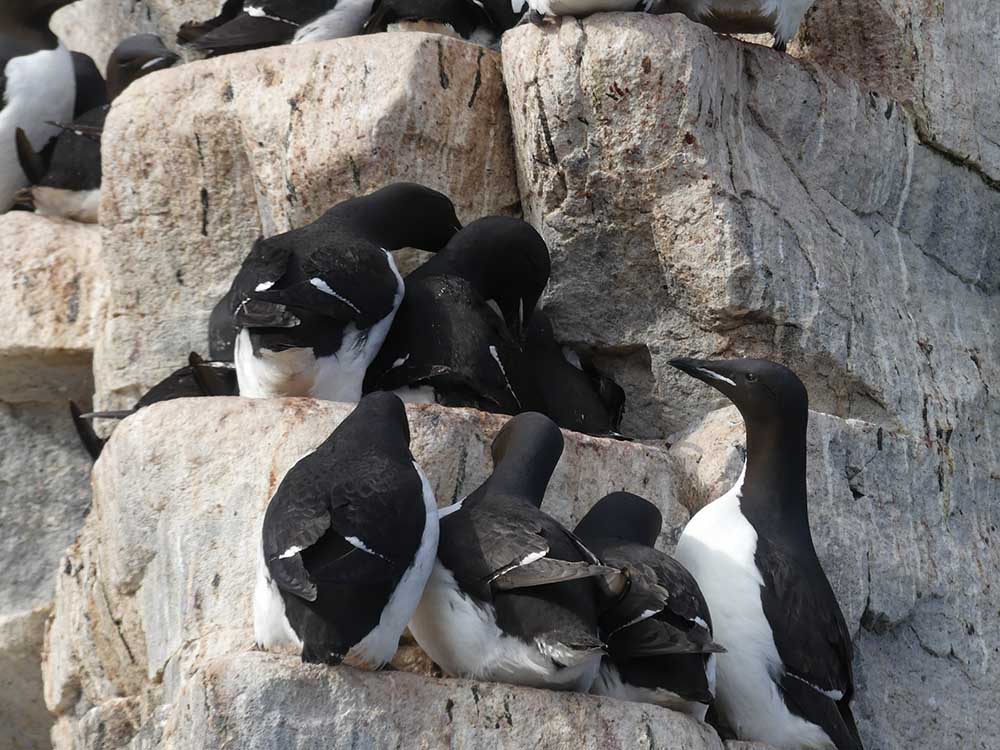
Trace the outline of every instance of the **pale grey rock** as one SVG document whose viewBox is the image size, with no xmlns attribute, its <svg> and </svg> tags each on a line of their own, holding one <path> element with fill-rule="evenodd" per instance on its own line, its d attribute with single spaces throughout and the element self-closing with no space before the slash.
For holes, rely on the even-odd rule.
<svg viewBox="0 0 1000 750">
<path fill-rule="evenodd" d="M 350 405 L 304 399 L 262 400 L 222 398 L 177 400 L 147 407 L 120 424 L 95 466 L 93 508 L 78 542 L 60 565 L 54 617 L 46 643 L 45 694 L 49 709 L 62 718 L 59 731 L 68 738 L 78 735 L 93 710 L 116 698 L 143 696 L 148 709 L 177 700 L 178 693 L 205 662 L 253 647 L 251 593 L 260 522 L 268 501 L 287 470 L 322 441 L 352 409 Z M 650 446 L 566 433 L 566 450 L 549 487 L 544 508 L 571 525 L 604 493 L 621 489 L 641 493 L 657 503 L 665 516 L 664 544 L 671 545 L 689 513 L 673 499 L 676 463 L 666 451 Z M 450 504 L 475 489 L 490 472 L 489 443 L 508 418 L 462 409 L 420 406 L 409 408 L 413 453 L 431 480 L 440 505 Z M 396 665 L 426 671 L 417 659 Z"/>
<path fill-rule="evenodd" d="M 0 567 L 4 572 L 0 585 L 0 614 L 29 611 L 50 604 L 54 591 L 55 567 L 67 545 L 73 540 L 89 507 L 89 458 L 82 449 L 69 421 L 66 404 L 0 404 L 0 479 Z"/>
<path fill-rule="evenodd" d="M 689 750 L 722 750 L 722 744 L 712 729 L 685 715 L 656 707 L 575 694 L 457 680 L 433 680 L 405 673 L 369 673 L 344 667 L 334 669 L 300 664 L 296 658 L 259 653 L 245 653 L 206 662 L 187 683 L 165 727 L 160 748 L 172 750 L 209 750 L 229 744 L 248 750 L 283 750 L 287 748 L 328 748 L 338 750 L 361 747 L 484 748 L 507 750 L 542 747 L 548 750 L 626 750 L 661 747 Z"/>
<path fill-rule="evenodd" d="M 50 26 L 70 49 L 86 53 L 92 57 L 103 73 L 109 56 L 120 41 L 129 36 L 141 33 L 153 33 L 159 35 L 167 46 L 177 50 L 176 35 L 182 23 L 192 20 L 202 21 L 215 17 L 224 0 L 131 0 L 127 3 L 120 0 L 78 0 L 54 13 Z"/>
<path fill-rule="evenodd" d="M 102 326 L 106 290 L 103 282 L 100 235 L 97 227 L 15 210 L 0 216 L 0 290 L 0 320 L 4 321 L 4 334 L 0 342 L 0 400 L 11 402 L 64 400 L 70 398 L 88 400 L 92 391 L 91 367 L 94 343 Z"/>
<path fill-rule="evenodd" d="M 817 410 L 903 428 L 915 435 L 955 432 L 951 443 L 972 447 L 975 434 L 996 432 L 999 406 L 988 394 L 1000 388 L 994 321 L 1000 316 L 1000 195 L 973 172 L 920 143 L 911 117 L 898 104 L 773 51 L 723 37 L 678 16 L 603 13 L 583 20 L 564 19 L 542 29 L 525 25 L 504 35 L 503 54 L 525 215 L 550 243 L 554 272 L 544 301 L 559 337 L 594 349 L 605 362 L 618 361 L 631 403 L 641 406 L 626 412 L 625 433 L 660 440 L 721 401 L 666 364 L 675 355 L 758 355 L 781 359 L 803 374 Z"/>
<path fill-rule="evenodd" d="M 963 160 L 967 160 L 992 181 L 1000 180 L 1000 79 L 997 75 L 997 47 L 1000 36 L 1000 5 L 993 0 L 964 0 L 960 2 L 926 2 L 922 0 L 840 0 L 836 2 L 816 2 L 806 19 L 791 53 L 810 59 L 826 70 L 842 72 L 865 86 L 904 103 L 915 113 L 922 139 Z"/>
<path fill-rule="evenodd" d="M 1000 475 L 986 473 L 990 455 L 981 469 L 968 454 L 941 455 L 939 446 L 857 420 L 844 420 L 815 412 L 810 415 L 808 479 L 811 526 L 816 547 L 855 638 L 856 717 L 866 746 L 888 750 L 956 746 L 985 750 L 1000 742 L 1000 717 L 991 709 L 1000 686 L 1000 674 L 991 666 L 1000 640 L 1000 591 L 993 584 L 1000 562 L 996 533 L 1000 504 Z M 733 484 L 743 463 L 743 422 L 732 407 L 710 414 L 671 449 L 692 481 L 691 510 L 696 510 Z"/>
<path fill-rule="evenodd" d="M 110 285 L 109 320 L 94 356 L 98 406 L 122 408 L 185 361 L 190 350 L 207 351 L 207 318 L 256 239 L 306 224 L 340 201 L 402 179 L 422 183 L 452 196 L 463 222 L 491 213 L 515 212 L 518 203 L 509 122 L 498 53 L 443 36 L 419 33 L 402 33 L 281 47 L 188 64 L 136 82 L 117 102 L 108 119 L 104 138 L 120 147 L 106 151 L 101 211 Z"/>
<path fill-rule="evenodd" d="M 48 606 L 12 615 L 0 614 L 0 747 L 4 750 L 47 750 L 50 746 L 48 733 L 52 720 L 42 699 L 41 648 L 45 621 L 49 614 Z"/>
</svg>

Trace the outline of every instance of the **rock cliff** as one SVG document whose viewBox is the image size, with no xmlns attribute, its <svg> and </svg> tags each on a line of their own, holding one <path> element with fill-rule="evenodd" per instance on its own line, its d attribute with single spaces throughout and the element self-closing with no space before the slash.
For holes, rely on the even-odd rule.
<svg viewBox="0 0 1000 750">
<path fill-rule="evenodd" d="M 0 302 L 8 324 L 0 367 L 0 561 L 10 573 L 0 585 L 0 748 L 43 748 L 57 749 L 380 746 L 722 749 L 713 730 L 663 708 L 435 677 L 412 651 L 393 674 L 302 666 L 296 656 L 256 652 L 250 626 L 250 590 L 260 514 L 285 470 L 332 431 L 349 407 L 306 400 L 184 400 L 150 407 L 120 424 L 94 471 L 92 508 L 87 465 L 64 411 L 67 397 L 123 407 L 196 350 L 205 351 L 207 315 L 254 239 L 304 224 L 338 201 L 397 179 L 421 181 L 454 197 L 463 221 L 491 212 L 522 213 L 550 243 L 554 273 L 543 302 L 561 338 L 591 352 L 627 389 L 626 443 L 570 434 L 544 507 L 570 524 L 607 490 L 626 489 L 652 498 L 665 514 L 661 546 L 669 551 L 689 515 L 729 487 L 743 462 L 739 414 L 666 366 L 677 355 L 766 355 L 794 366 L 810 388 L 809 479 L 813 536 L 855 639 L 858 722 L 868 750 L 953 747 L 987 750 L 1000 742 L 995 696 L 1000 688 L 1000 593 L 993 584 L 1000 569 L 1000 359 L 994 330 L 1000 318 L 1000 91 L 995 73 L 1000 12 L 987 0 L 947 9 L 910 0 L 817 2 L 789 56 L 709 32 L 681 17 L 610 14 L 512 30 L 498 53 L 432 34 L 394 34 L 267 50 L 191 64 L 144 78 L 116 103 L 108 121 L 100 230 L 15 213 L 0 217 L 0 278 L 10 291 Z M 443 506 L 473 488 L 489 470 L 488 444 L 504 420 L 467 410 L 411 407 L 413 446 Z M 101 58 L 119 36 L 157 29 L 169 42 L 180 21 L 213 15 L 218 3 L 84 0 L 56 16 L 71 45 Z"/>
</svg>

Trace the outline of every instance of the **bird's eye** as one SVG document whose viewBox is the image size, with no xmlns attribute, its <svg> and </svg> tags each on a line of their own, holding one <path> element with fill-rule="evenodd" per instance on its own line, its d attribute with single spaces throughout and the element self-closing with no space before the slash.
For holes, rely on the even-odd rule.
<svg viewBox="0 0 1000 750">
<path fill-rule="evenodd" d="M 752 373 L 746 373 L 746 380 L 751 383 L 756 382 L 758 378 L 757 378 L 756 374 Z"/>
</svg>

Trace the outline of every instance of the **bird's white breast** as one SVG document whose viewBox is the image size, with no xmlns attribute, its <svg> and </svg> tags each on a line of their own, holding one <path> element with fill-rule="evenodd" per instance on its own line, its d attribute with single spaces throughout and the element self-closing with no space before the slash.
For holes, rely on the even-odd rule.
<svg viewBox="0 0 1000 750">
<path fill-rule="evenodd" d="M 497 626 L 494 607 L 477 602 L 461 592 L 451 571 L 437 561 L 420 603 L 410 623 L 411 632 L 423 650 L 449 675 L 489 680 L 540 688 L 568 689 L 587 692 L 594 680 L 600 664 L 600 655 L 595 655 L 573 666 L 558 669 L 544 650 L 555 646 L 529 643 L 506 634 Z"/>
<path fill-rule="evenodd" d="M 419 466 L 414 461 L 413 465 L 420 477 L 425 514 L 424 528 L 418 549 L 411 564 L 402 577 L 382 611 L 379 623 L 366 637 L 352 648 L 345 659 L 346 663 L 368 667 L 379 667 L 391 660 L 397 650 L 399 639 L 415 611 L 435 564 L 439 535 L 439 520 L 435 497 L 427 478 Z"/>
<path fill-rule="evenodd" d="M 770 625 L 765 617 L 761 597 L 762 579 L 756 565 L 757 532 L 740 510 L 741 492 L 746 468 L 731 490 L 699 511 L 686 526 L 677 545 L 675 556 L 695 578 L 708 604 L 712 618 L 714 639 L 728 650 L 717 657 L 716 707 L 741 739 L 766 742 L 781 750 L 821 749 L 834 748 L 825 732 L 817 726 L 794 715 L 789 711 L 775 681 L 781 678 L 783 668 Z"/>
<path fill-rule="evenodd" d="M 687 700 L 669 690 L 640 687 L 624 682 L 618 669 L 610 660 L 604 659 L 597 677 L 591 689 L 592 694 L 601 695 L 632 702 L 648 703 L 665 707 L 691 715 L 699 720 L 704 721 L 708 705 Z"/>
<path fill-rule="evenodd" d="M 49 122 L 66 123 L 72 120 L 76 89 L 72 59 L 68 49 L 60 43 L 55 50 L 44 50 L 11 59 L 3 70 L 6 80 L 4 99 L 5 105 L 0 113 L 0 185 L 0 212 L 7 210 L 13 204 L 16 192 L 27 184 L 27 179 L 20 167 L 15 146 L 16 128 L 24 130 L 34 149 L 38 152 L 60 131 Z"/>
</svg>

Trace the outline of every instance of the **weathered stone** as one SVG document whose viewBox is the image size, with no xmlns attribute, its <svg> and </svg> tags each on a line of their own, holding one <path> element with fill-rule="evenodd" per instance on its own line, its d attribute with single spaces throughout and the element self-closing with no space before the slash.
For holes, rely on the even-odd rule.
<svg viewBox="0 0 1000 750">
<path fill-rule="evenodd" d="M 182 686 L 205 661 L 252 647 L 251 592 L 260 521 L 268 500 L 289 467 L 320 443 L 351 410 L 351 405 L 305 399 L 255 400 L 231 398 L 177 400 L 145 408 L 119 425 L 94 469 L 94 507 L 78 542 L 61 565 L 55 613 L 46 648 L 46 703 L 59 717 L 79 717 L 115 698 L 144 695 L 150 709 L 159 702 L 173 702 Z M 674 461 L 663 449 L 566 432 L 566 450 L 549 488 L 544 508 L 573 524 L 598 497 L 619 488 L 644 494 L 658 504 L 665 516 L 664 543 L 671 545 L 688 512 L 673 500 Z M 462 409 L 422 406 L 409 408 L 413 452 L 432 481 L 440 505 L 451 503 L 476 488 L 490 472 L 489 443 L 508 418 Z M 427 672 L 427 663 L 410 654 L 396 665 Z M 62 733 L 78 731 L 62 722 Z"/>
<path fill-rule="evenodd" d="M 997 41 L 1000 37 L 1000 6 L 993 0 L 965 0 L 961 2 L 928 2 L 924 0 L 839 0 L 835 3 L 817 1 L 806 19 L 791 53 L 810 59 L 827 70 L 842 71 L 865 86 L 902 102 L 915 113 L 921 139 L 974 166 L 993 181 L 1000 180 L 1000 79 L 997 75 Z"/>
<path fill-rule="evenodd" d="M 89 505 L 89 458 L 82 449 L 70 423 L 66 404 L 8 404 L 0 402 L 0 517 L 0 567 L 4 572 L 0 585 L 0 614 L 22 612 L 48 605 L 53 596 L 56 563 L 81 526 Z"/>
<path fill-rule="evenodd" d="M 991 667 L 1000 643 L 1000 590 L 992 584 L 1000 565 L 996 531 L 1000 515 L 1000 475 L 987 473 L 967 454 L 940 455 L 937 446 L 863 422 L 814 413 L 810 417 L 809 454 L 810 521 L 817 549 L 855 637 L 856 715 L 866 746 L 893 750 L 916 747 L 966 747 L 985 750 L 1000 741 L 1000 717 L 991 709 L 1000 686 L 1000 673 Z M 711 414 L 671 450 L 693 478 L 692 511 L 706 504 L 734 482 L 742 463 L 743 422 L 733 407 Z M 709 462 L 699 463 L 701 445 L 713 454 Z"/>
<path fill-rule="evenodd" d="M 42 607 L 15 615 L 0 615 L 0 747 L 4 750 L 45 750 L 50 746 L 48 732 L 53 720 L 46 710 L 42 699 L 41 658 L 41 645 L 45 622 L 49 612 L 48 607 Z"/>
<path fill-rule="evenodd" d="M 994 321 L 1000 316 L 1000 195 L 973 172 L 920 143 L 910 117 L 896 104 L 771 50 L 718 36 L 678 15 L 603 14 L 581 20 L 565 19 L 543 29 L 525 25 L 504 35 L 503 52 L 525 214 L 550 244 L 554 269 L 545 302 L 559 337 L 595 349 L 605 362 L 619 361 L 630 399 L 644 408 L 626 413 L 624 432 L 655 440 L 680 428 L 718 401 L 702 386 L 667 366 L 672 356 L 750 354 L 782 359 L 803 374 L 817 410 L 906 428 L 914 436 L 952 430 L 972 449 L 973 432 L 996 432 L 999 405 L 987 392 L 1000 388 Z"/>
<path fill-rule="evenodd" d="M 368 673 L 345 667 L 333 669 L 299 664 L 297 659 L 272 654 L 246 653 L 207 662 L 188 681 L 164 730 L 161 748 L 173 750 L 215 749 L 228 743 L 247 750 L 320 746 L 337 750 L 360 747 L 483 748 L 510 750 L 539 747 L 555 750 L 629 750 L 640 747 L 667 747 L 682 750 L 721 750 L 722 744 L 712 729 L 688 716 L 652 706 L 601 699 L 584 695 L 457 680 L 434 680 L 403 673 Z"/>
<path fill-rule="evenodd" d="M 121 147 L 106 153 L 101 211 L 111 288 L 110 318 L 95 357 L 99 406 L 125 406 L 185 360 L 189 350 L 207 350 L 207 317 L 259 234 L 271 235 L 312 221 L 333 204 L 401 179 L 422 183 L 451 195 L 463 220 L 516 209 L 517 199 L 509 126 L 498 54 L 451 38 L 419 33 L 400 33 L 276 48 L 188 64 L 137 82 L 115 103 L 104 136 Z"/>
<path fill-rule="evenodd" d="M 99 231 L 97 227 L 15 211 L 0 216 L 0 287 L 6 291 L 0 298 L 0 320 L 4 321 L 5 328 L 0 350 L 0 401 L 52 401 L 72 398 L 89 400 L 92 389 L 91 363 L 94 344 L 102 323 L 105 292 L 101 270 Z"/>
<path fill-rule="evenodd" d="M 118 0 L 78 0 L 54 13 L 50 26 L 71 50 L 84 52 L 93 58 L 102 72 L 112 51 L 123 38 L 140 33 L 158 34 L 169 47 L 177 49 L 176 36 L 181 24 L 191 20 L 206 20 L 217 15 L 222 3 L 218 0 L 133 0 L 129 3 Z"/>
</svg>

